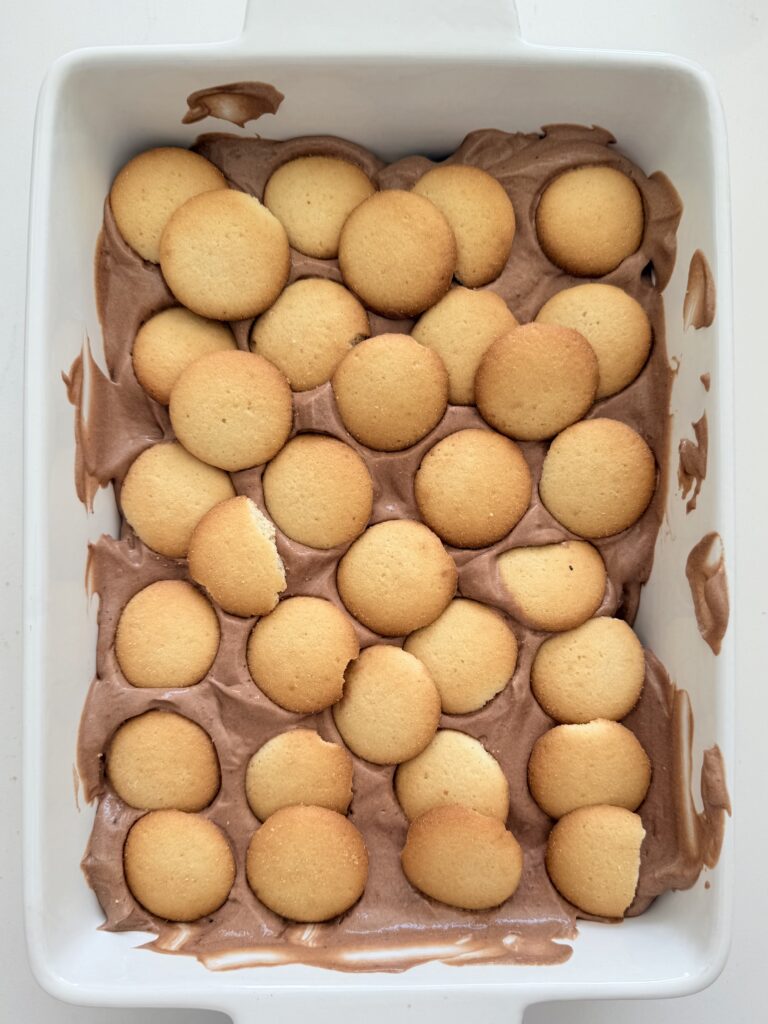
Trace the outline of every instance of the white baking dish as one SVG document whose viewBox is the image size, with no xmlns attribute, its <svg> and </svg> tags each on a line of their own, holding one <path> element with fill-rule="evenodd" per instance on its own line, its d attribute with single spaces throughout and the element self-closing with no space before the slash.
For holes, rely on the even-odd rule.
<svg viewBox="0 0 768 1024">
<path fill-rule="evenodd" d="M 362 1011 L 369 1022 L 434 1013 L 446 1022 L 477 1014 L 484 1021 L 513 1020 L 525 1006 L 543 999 L 678 995 L 712 982 L 724 963 L 729 939 L 732 845 L 728 833 L 718 868 L 688 892 L 667 894 L 640 918 L 617 927 L 583 923 L 570 961 L 551 967 L 445 966 L 436 962 L 398 974 L 345 974 L 297 965 L 213 973 L 190 957 L 163 956 L 137 949 L 143 935 L 99 932 L 102 913 L 78 868 L 91 826 L 91 809 L 75 810 L 72 775 L 78 719 L 94 666 L 96 608 L 84 589 L 86 544 L 104 531 L 115 532 L 118 520 L 111 491 L 100 492 L 93 515 L 87 515 L 74 494 L 72 411 L 60 379 L 89 335 L 100 359 L 100 336 L 93 295 L 92 264 L 104 198 L 116 169 L 134 152 L 157 143 L 190 144 L 201 130 L 228 130 L 220 121 L 182 127 L 186 95 L 201 87 L 239 80 L 271 81 L 287 96 L 277 115 L 258 122 L 257 131 L 280 138 L 319 132 L 346 136 L 390 159 L 411 152 L 448 152 L 473 128 L 532 130 L 551 122 L 598 123 L 612 130 L 627 153 L 648 172 L 663 168 L 684 198 L 677 268 L 665 294 L 669 353 L 682 358 L 673 393 L 673 446 L 706 407 L 710 428 L 710 467 L 696 511 L 687 517 L 672 480 L 652 578 L 644 593 L 637 629 L 691 696 L 696 722 L 694 770 L 697 775 L 702 748 L 716 742 L 733 765 L 733 627 L 716 659 L 698 635 L 684 570 L 690 547 L 711 529 L 721 532 L 729 566 L 734 564 L 733 518 L 731 274 L 725 130 L 719 103 L 709 77 L 689 63 L 669 56 L 534 47 L 520 41 L 514 12 L 501 0 L 395 2 L 375 10 L 352 0 L 339 0 L 321 9 L 252 11 L 239 41 L 208 46 L 99 49 L 70 54 L 54 64 L 41 94 L 36 127 L 31 219 L 27 337 L 25 607 L 25 900 L 29 950 L 36 977 L 49 992 L 71 1002 L 120 1006 L 209 1007 L 243 1019 L 269 1012 L 280 1021 L 351 1019 Z M 712 328 L 683 334 L 682 309 L 689 257 L 697 247 L 708 255 L 718 287 L 718 313 Z M 698 379 L 706 371 L 713 376 L 709 395 Z"/>
</svg>

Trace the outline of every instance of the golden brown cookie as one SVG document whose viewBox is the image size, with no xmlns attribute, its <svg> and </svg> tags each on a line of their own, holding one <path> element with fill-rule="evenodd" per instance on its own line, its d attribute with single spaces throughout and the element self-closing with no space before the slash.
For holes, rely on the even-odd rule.
<svg viewBox="0 0 768 1024">
<path fill-rule="evenodd" d="M 184 148 L 162 147 L 139 153 L 123 167 L 114 180 L 110 193 L 110 204 L 117 228 L 124 239 L 143 259 L 156 263 L 160 261 L 160 237 L 171 215 L 190 198 L 204 192 L 228 187 L 221 171 L 203 157 Z"/>
<path fill-rule="evenodd" d="M 428 434 L 439 422 L 446 410 L 448 397 L 448 376 L 440 357 L 405 334 L 383 334 L 359 343 L 342 361 L 333 376 L 332 384 L 337 407 L 346 428 L 360 443 L 377 450 L 398 451 L 409 447 Z"/>
<path fill-rule="evenodd" d="M 200 520 L 190 540 L 188 555 L 189 572 L 192 579 L 206 589 L 211 597 L 224 611 L 244 617 L 267 614 L 275 607 L 286 584 L 284 568 L 276 548 L 274 527 L 248 497 L 238 496 L 217 505 Z"/>
<path fill-rule="evenodd" d="M 182 372 L 196 359 L 214 352 L 235 349 L 235 340 L 229 328 L 221 323 L 203 318 L 182 307 L 170 307 L 153 316 L 143 324 L 137 333 L 132 352 L 133 365 L 137 379 L 147 393 L 159 403 L 167 405 L 170 400 L 171 389 Z"/>
<path fill-rule="evenodd" d="M 257 622 L 248 641 L 247 652 L 248 666 L 255 683 L 270 699 L 287 710 L 307 714 L 320 711 L 341 699 L 347 665 L 359 655 L 359 645 L 354 628 L 345 614 L 329 601 L 317 597 L 297 596 L 281 601 L 275 610 Z"/>
<path fill-rule="evenodd" d="M 140 454 L 129 468 L 120 491 L 120 504 L 124 517 L 140 539 L 149 547 L 163 555 L 175 558 L 185 557 L 193 531 L 202 517 L 217 504 L 233 496 L 235 492 L 228 474 L 197 459 L 177 443 L 162 442 L 154 445 Z"/>
<path fill-rule="evenodd" d="M 545 254 L 553 263 L 574 275 L 597 277 L 608 273 L 638 249 L 642 240 L 644 227 L 643 203 L 639 190 L 629 177 L 614 168 L 603 166 L 585 166 L 566 171 L 557 177 L 542 194 L 536 213 L 536 225 L 539 242 Z"/>
<path fill-rule="evenodd" d="M 584 724 L 559 725 L 544 733 L 534 744 L 528 766 L 528 780 L 531 794 L 542 809 L 552 817 L 559 818 L 578 807 L 600 804 L 609 804 L 635 810 L 645 797 L 650 783 L 651 767 L 647 754 L 633 733 L 619 723 L 601 719 Z"/>
<path fill-rule="evenodd" d="M 340 233 L 347 218 L 356 207 L 375 192 L 375 186 L 360 168 L 344 160 L 326 156 L 305 156 L 288 161 L 276 169 L 268 180 L 264 194 L 264 205 L 278 218 L 285 228 L 291 245 L 301 253 L 322 259 L 335 258 L 338 252 Z"/>
<path fill-rule="evenodd" d="M 453 404 L 468 405 L 474 403 L 474 381 L 481 359 L 492 343 L 518 325 L 517 321 L 502 298 L 489 290 L 473 290 L 458 286 L 453 288 L 435 305 L 422 315 L 412 330 L 412 337 L 438 354 L 445 365 L 449 379 L 449 401 Z"/>
<path fill-rule="evenodd" d="M 373 484 L 365 462 L 351 447 L 336 439 L 316 434 L 303 434 L 293 438 L 268 465 L 262 478 L 264 497 L 268 512 L 279 528 L 291 539 L 315 548 L 327 549 L 349 542 L 361 534 L 370 519 L 373 501 Z"/>
<path fill-rule="evenodd" d="M 292 920 L 304 922 L 326 921 L 348 910 L 362 895 L 367 880 L 368 856 L 362 835 L 346 817 L 325 807 L 309 806 L 283 807 L 269 817 L 253 836 L 247 851 L 246 870 L 248 881 L 257 898 L 274 912 Z"/>
<path fill-rule="evenodd" d="M 235 878 L 235 862 L 228 840 L 218 827 L 202 816 L 173 809 L 153 811 L 139 818 L 127 835 L 123 857 L 126 882 L 135 899 L 152 914 L 171 921 L 190 922 L 213 913 L 226 901 Z"/>
<path fill-rule="evenodd" d="M 590 544 L 578 540 L 545 545 L 515 548 L 499 556 L 498 568 L 502 584 L 510 596 L 516 617 L 534 629 L 553 631 L 570 630 L 580 625 L 593 615 L 603 600 L 606 583 L 606 569 L 599 552 Z"/>
<path fill-rule="evenodd" d="M 395 318 L 415 316 L 434 304 L 448 291 L 457 262 L 456 242 L 448 221 L 434 204 L 422 196 L 399 190 L 387 190 L 374 194 L 355 209 L 344 223 L 339 242 L 339 264 L 345 284 L 357 294 L 365 305 L 384 316 Z"/>
<path fill-rule="evenodd" d="M 493 176 L 477 167 L 457 164 L 444 164 L 429 171 L 416 182 L 412 190 L 432 201 L 445 216 L 455 236 L 457 249 L 456 278 L 466 286 L 475 287 L 486 284 L 498 277 L 509 257 L 515 232 L 515 216 L 512 204 L 504 188 Z"/>
<path fill-rule="evenodd" d="M 609 917 L 622 917 L 634 898 L 639 875 L 640 852 L 645 833 L 640 816 L 624 808 L 604 805 L 579 808 L 559 820 L 550 833 L 546 855 L 547 870 L 554 885 L 567 900 L 586 913 Z"/>
<path fill-rule="evenodd" d="M 475 393 L 478 409 L 485 420 L 502 433 L 521 440 L 541 440 L 551 437 L 584 415 L 594 402 L 598 381 L 598 363 L 592 348 L 582 335 L 572 329 L 554 325 L 533 323 L 517 327 L 493 343 L 482 358 L 475 379 Z"/>
<path fill-rule="evenodd" d="M 399 802 L 408 820 L 412 821 L 433 807 L 456 804 L 471 808 L 480 813 L 505 821 L 509 808 L 509 786 L 500 765 L 478 740 L 464 733 L 447 729 L 438 731 L 429 745 L 416 757 L 399 765 L 395 775 L 395 791 Z"/>
<path fill-rule="evenodd" d="M 172 426 L 178 439 L 193 455 L 209 464 L 232 472 L 263 464 L 274 456 L 286 442 L 292 428 L 293 408 L 290 387 L 280 371 L 260 355 L 237 350 L 213 353 L 197 360 L 181 373 L 172 390 L 169 409 Z"/>
<path fill-rule="evenodd" d="M 369 527 L 361 537 L 354 542 L 338 564 L 337 585 L 340 597 L 351 614 L 370 629 L 384 636 L 403 636 L 431 623 L 444 611 L 455 592 L 457 579 L 456 566 L 436 535 L 422 524 L 407 520 L 391 520 Z"/>
<path fill-rule="evenodd" d="M 622 289 L 609 284 L 589 283 L 563 290 L 552 297 L 538 312 L 536 323 L 555 324 L 576 330 L 584 336 L 595 352 L 599 369 L 599 381 L 596 398 L 601 399 L 619 392 L 636 378 L 646 361 L 651 345 L 652 332 L 648 316 L 640 304 Z"/>
<path fill-rule="evenodd" d="M 272 305 L 286 284 L 290 268 L 290 254 L 285 230 L 277 219 L 254 197 L 233 189 L 206 192 L 189 200 L 172 215 L 163 232 L 160 243 L 160 265 L 167 284 L 178 301 L 200 315 L 219 320 L 239 320 L 260 314 Z"/>
<path fill-rule="evenodd" d="M 276 366 L 285 376 L 294 392 L 309 390 L 330 380 L 339 363 L 355 344 L 370 336 L 370 326 L 367 313 L 356 297 L 339 283 L 320 278 L 306 278 L 289 285 L 271 307 L 254 324 L 251 336 L 251 348 Z"/>
<path fill-rule="evenodd" d="M 430 625 L 418 630 L 407 637 L 403 649 L 419 658 L 425 665 L 439 691 L 443 712 L 450 714 L 463 714 L 478 710 L 504 688 L 512 677 L 517 659 L 518 645 L 515 635 L 498 612 L 475 601 L 457 598 L 452 601 L 441 615 Z"/>
<path fill-rule="evenodd" d="M 217 617 L 208 600 L 189 583 L 179 580 L 161 580 L 142 589 L 127 602 L 118 621 L 115 637 L 115 653 L 123 675 L 134 686 L 166 689 L 194 685 L 203 679 L 213 664 L 219 645 L 220 631 Z"/>
<path fill-rule="evenodd" d="M 316 805 L 346 814 L 352 798 L 353 767 L 351 755 L 339 744 L 325 741 L 312 729 L 295 729 L 272 737 L 251 757 L 246 771 L 245 788 L 248 802 L 255 816 L 263 821 L 282 807 L 297 805 Z"/>
<path fill-rule="evenodd" d="M 643 647 L 630 626 L 623 620 L 605 617 L 587 620 L 583 625 L 545 641 L 537 652 L 531 668 L 531 687 L 536 698 L 546 713 L 560 723 L 585 723 L 597 718 L 619 720 L 629 713 L 639 698 L 645 677 L 645 661 Z"/>
<path fill-rule="evenodd" d="M 523 853 L 517 840 L 498 818 L 483 815 L 467 807 L 450 805 L 432 808 L 411 823 L 401 857 L 403 870 L 410 883 L 426 895 L 449 905 L 468 910 L 483 910 L 499 906 L 515 893 L 522 873 Z"/>
<path fill-rule="evenodd" d="M 414 494 L 422 518 L 445 542 L 457 547 L 476 548 L 490 545 L 504 537 L 517 523 L 527 509 L 531 499 L 532 479 L 528 465 L 518 446 L 501 435 L 485 429 L 470 428 L 449 435 L 432 447 L 423 458 L 414 480 Z"/>
<path fill-rule="evenodd" d="M 107 754 L 106 765 L 107 776 L 118 797 L 131 806 L 149 810 L 175 808 L 184 811 L 199 811 L 210 803 L 218 791 L 220 783 L 219 763 L 213 743 L 203 728 L 181 715 L 162 710 L 152 710 L 124 722 L 113 735 Z"/>
<path fill-rule="evenodd" d="M 380 645 L 366 648 L 347 670 L 342 700 L 333 709 L 335 723 L 346 745 L 358 756 L 376 764 L 395 764 L 411 759 L 425 749 L 435 735 L 440 715 L 440 701 L 438 692 L 427 670 L 417 658 L 397 647 Z"/>
<path fill-rule="evenodd" d="M 551 444 L 543 463 L 539 487 L 539 494 L 546 508 L 565 528 L 580 536 L 591 538 L 601 538 L 621 532 L 635 523 L 646 509 L 652 498 L 656 483 L 656 466 L 653 454 L 642 437 L 626 424 L 613 419 L 599 418 L 577 423 L 560 433 Z"/>
</svg>

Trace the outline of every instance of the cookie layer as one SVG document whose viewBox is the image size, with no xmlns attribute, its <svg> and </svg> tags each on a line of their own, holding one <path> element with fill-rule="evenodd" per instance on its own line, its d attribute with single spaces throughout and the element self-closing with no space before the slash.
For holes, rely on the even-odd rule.
<svg viewBox="0 0 768 1024">
<path fill-rule="evenodd" d="M 645 660 L 642 645 L 630 626 L 623 620 L 605 617 L 587 620 L 582 626 L 545 641 L 537 651 L 531 670 L 531 687 L 536 698 L 546 713 L 561 723 L 585 723 L 597 718 L 619 720 L 629 713 L 639 698 L 645 677 Z"/>
<path fill-rule="evenodd" d="M 273 526 L 250 499 L 244 496 L 237 496 L 219 504 L 204 516 L 195 529 L 189 544 L 188 561 L 191 578 L 205 588 L 213 599 L 224 611 L 244 617 L 267 614 L 276 606 L 279 594 L 285 589 L 286 583 L 283 565 L 275 546 Z"/>
<path fill-rule="evenodd" d="M 500 905 L 515 893 L 522 873 L 523 855 L 519 843 L 497 818 L 485 816 L 467 807 L 453 805 L 433 808 L 411 823 L 401 857 L 403 870 L 410 883 L 426 895 L 449 905 L 468 910 L 484 910 Z"/>
<path fill-rule="evenodd" d="M 399 318 L 417 315 L 436 303 L 448 290 L 457 262 L 456 242 L 448 221 L 436 206 L 423 196 L 399 190 L 387 190 L 373 194 L 353 211 L 344 224 L 339 241 L 339 264 L 345 284 L 353 290 L 368 307 L 385 316 Z"/>
<path fill-rule="evenodd" d="M 348 910 L 362 895 L 367 880 L 368 857 L 363 837 L 347 818 L 330 809 L 313 806 L 293 806 L 279 809 L 259 828 L 252 838 L 247 851 L 246 870 L 248 881 L 256 896 L 270 909 L 288 919 L 304 922 L 318 922 L 328 920 Z"/>
<path fill-rule="evenodd" d="M 522 440 L 541 440 L 549 438 L 584 415 L 594 402 L 598 383 L 598 363 L 592 348 L 582 335 L 571 329 L 555 325 L 534 323 L 517 327 L 493 343 L 482 358 L 475 379 L 475 395 L 478 408 L 485 421 L 505 435 Z"/>
<path fill-rule="evenodd" d="M 221 323 L 203 318 L 182 307 L 172 307 L 158 313 L 145 322 L 137 333 L 132 352 L 133 365 L 137 379 L 147 393 L 156 401 L 166 406 L 169 402 L 172 388 L 181 373 L 195 360 L 211 353 L 235 348 L 235 339 L 228 327 Z"/>
<path fill-rule="evenodd" d="M 650 783 L 651 767 L 648 757 L 640 743 L 630 730 L 616 722 L 598 719 L 585 724 L 559 725 L 545 732 L 534 744 L 528 766 L 528 778 L 531 794 L 542 809 L 552 817 L 559 818 L 577 808 L 599 804 L 609 804 L 635 810 L 645 797 Z"/>
<path fill-rule="evenodd" d="M 285 443 L 291 431 L 293 416 L 291 391 L 283 375 L 267 360 L 255 354 L 238 350 L 210 354 L 197 360 L 182 372 L 172 390 L 170 402 L 170 418 L 178 440 L 196 457 L 207 463 L 232 472 L 263 464 L 273 457 Z"/>
<path fill-rule="evenodd" d="M 539 487 L 540 496 L 547 509 L 565 528 L 581 537 L 600 538 L 621 532 L 636 522 L 650 503 L 656 485 L 656 464 L 652 453 L 643 438 L 630 427 L 617 420 L 602 418 L 577 423 L 563 431 L 552 443 L 543 463 Z"/>
<path fill-rule="evenodd" d="M 360 168 L 344 160 L 326 156 L 303 156 L 284 163 L 269 177 L 264 194 L 264 204 L 283 224 L 291 245 L 300 252 L 310 256 L 326 259 L 337 257 L 341 229 L 351 212 L 375 192 L 375 186 Z"/>
<path fill-rule="evenodd" d="M 515 635 L 498 612 L 475 601 L 458 598 L 452 601 L 441 615 L 430 625 L 416 631 L 405 639 L 404 649 L 419 658 L 426 666 L 440 694 L 442 709 L 447 714 L 463 714 L 478 710 L 504 688 L 512 677 L 517 659 L 518 645 Z"/>
<path fill-rule="evenodd" d="M 251 757 L 246 771 L 245 784 L 246 795 L 252 811 L 262 822 L 283 807 L 297 805 L 314 805 L 328 808 L 345 815 L 352 799 L 353 766 L 350 754 L 338 744 L 325 741 L 312 729 L 295 729 L 272 737 Z"/>
<path fill-rule="evenodd" d="M 376 764 L 394 764 L 411 759 L 425 749 L 435 735 L 440 715 L 440 698 L 432 679 L 423 664 L 416 657 L 396 647 L 380 645 L 366 648 L 347 669 L 343 697 L 333 709 L 335 723 L 346 745 L 357 755 Z"/>
<path fill-rule="evenodd" d="M 129 468 L 120 490 L 120 503 L 124 518 L 147 546 L 168 557 L 178 558 L 186 556 L 193 531 L 203 516 L 216 505 L 234 495 L 234 488 L 228 474 L 197 459 L 176 442 L 164 442 L 153 445 L 140 454 Z"/>
<path fill-rule="evenodd" d="M 248 667 L 255 683 L 270 699 L 287 710 L 305 714 L 317 712 L 335 703 L 341 698 L 347 665 L 359 655 L 359 646 L 354 627 L 345 614 L 329 601 L 317 597 L 300 596 L 285 599 L 270 613 L 257 622 L 248 641 L 247 652 Z"/>
<path fill-rule="evenodd" d="M 444 438 L 431 448 L 424 457 L 414 478 L 414 494 L 422 518 L 445 542 L 458 547 L 476 548 L 492 544 L 510 532 L 527 509 L 531 498 L 532 478 L 526 461 L 517 445 L 503 436 L 487 430 L 474 428 L 459 431 Z"/>
<path fill-rule="evenodd" d="M 367 313 L 356 297 L 339 283 L 320 278 L 306 278 L 289 285 L 271 307 L 254 324 L 251 335 L 251 348 L 276 366 L 285 376 L 294 392 L 309 390 L 330 380 L 340 361 L 357 342 L 370 336 L 370 327 Z"/>
<path fill-rule="evenodd" d="M 204 678 L 214 661 L 220 641 L 220 630 L 216 615 L 208 600 L 190 584 L 180 580 L 162 580 L 145 587 L 128 601 L 118 621 L 115 637 L 115 653 L 122 673 L 133 686 L 166 689 L 194 685 Z"/>
<path fill-rule="evenodd" d="M 342 361 L 334 374 L 332 384 L 337 407 L 346 428 L 361 443 L 376 450 L 397 451 L 413 445 L 435 427 L 445 413 L 448 397 L 448 376 L 440 357 L 405 334 L 383 334 L 359 343 Z"/>
<path fill-rule="evenodd" d="M 126 881 L 135 899 L 151 913 L 171 921 L 190 922 L 214 912 L 226 901 L 235 878 L 235 863 L 229 843 L 223 832 L 209 820 L 198 815 L 169 809 L 150 812 L 139 819 L 129 831 L 124 848 L 124 866 Z"/>
<path fill-rule="evenodd" d="M 384 636 L 403 636 L 431 623 L 444 611 L 455 592 L 457 579 L 456 566 L 436 535 L 422 524 L 407 520 L 391 520 L 369 527 L 340 560 L 337 571 L 337 585 L 340 597 L 351 614 L 369 628 Z"/>
<path fill-rule="evenodd" d="M 291 539 L 315 548 L 327 549 L 349 542 L 361 534 L 370 519 L 373 501 L 373 484 L 365 462 L 350 446 L 336 439 L 314 434 L 295 436 L 268 465 L 262 479 L 265 503 L 269 514 L 280 529 Z"/>
<path fill-rule="evenodd" d="M 516 618 L 535 629 L 557 631 L 572 629 L 581 624 L 593 615 L 602 602 L 606 584 L 606 569 L 599 552 L 589 543 L 577 541 L 568 541 L 556 544 L 515 548 L 499 556 L 498 569 L 502 583 L 510 596 Z"/>
<path fill-rule="evenodd" d="M 290 266 L 290 254 L 285 230 L 277 219 L 252 196 L 233 189 L 205 192 L 189 200 L 174 213 L 164 229 L 160 243 L 160 265 L 167 284 L 180 303 L 202 316 L 220 320 L 240 320 L 263 313 L 275 301 L 287 282 Z"/>
<path fill-rule="evenodd" d="M 630 178 L 616 169 L 605 166 L 585 166 L 569 170 L 558 176 L 543 192 L 536 211 L 536 225 L 539 242 L 544 252 L 553 263 L 572 274 L 579 276 L 601 276 L 613 270 L 626 258 L 637 250 L 642 240 L 644 225 L 643 203 L 640 192 Z"/>
<path fill-rule="evenodd" d="M 477 167 L 457 164 L 447 164 L 431 169 L 414 184 L 413 191 L 432 201 L 445 216 L 456 239 L 457 255 L 456 278 L 466 286 L 475 287 L 486 284 L 498 277 L 509 257 L 515 232 L 515 216 L 512 204 L 503 187 L 493 176 Z"/>
</svg>

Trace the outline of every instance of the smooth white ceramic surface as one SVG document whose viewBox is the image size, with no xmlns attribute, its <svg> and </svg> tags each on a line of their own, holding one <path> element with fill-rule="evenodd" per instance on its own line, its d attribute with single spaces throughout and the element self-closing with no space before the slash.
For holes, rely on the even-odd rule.
<svg viewBox="0 0 768 1024">
<path fill-rule="evenodd" d="M 61 870 L 63 870 L 63 855 L 66 851 L 62 848 L 61 843 L 61 835 L 60 831 L 56 836 L 52 836 L 52 846 L 56 849 L 57 853 L 57 862 Z M 466 1006 L 463 1007 L 459 1006 L 457 1000 L 453 997 L 450 1004 L 452 1010 L 465 1014 L 467 1010 Z M 554 1010 L 544 1009 L 537 1009 L 534 1013 L 535 1019 L 547 1019 L 541 1016 L 543 1014 L 550 1013 L 550 1012 L 554 1013 Z M 52 737 L 64 730 L 62 724 L 58 722 L 56 724 L 56 729 L 52 730 L 51 735 Z M 55 471 L 56 475 L 58 475 L 60 471 L 62 474 L 66 471 L 67 474 L 69 473 L 69 465 L 60 469 L 57 467 Z M 597 1012 L 594 1007 L 589 1010 L 594 1020 L 594 1014 Z M 61 429 L 68 429 L 69 424 L 61 424 Z M 67 650 L 66 648 L 62 650 L 62 655 L 64 658 L 67 654 Z M 701 224 L 697 217 L 697 227 L 701 230 Z M 525 109 L 535 108 L 535 104 L 531 104 Z M 642 45 L 649 45 L 648 41 L 642 40 Z M 684 410 L 685 416 L 689 416 L 688 415 L 689 410 Z M 653 1007 L 654 1013 L 657 1013 L 658 1011 L 656 1007 Z M 92 170 L 92 169 L 89 164 L 88 168 L 89 174 Z M 440 1000 L 436 1000 L 435 1006 L 439 1005 Z M 757 351 L 754 352 L 755 358 L 757 358 Z M 368 1009 L 366 1007 L 366 1013 L 370 1014 Z M 695 244 L 702 244 L 697 240 Z M 440 1015 L 444 1017 L 444 1013 L 442 1011 Z M 207 12 L 207 16 L 210 16 L 210 12 Z M 55 482 L 52 486 L 58 486 Z M 73 713 L 75 713 L 77 709 L 73 709 Z M 10 962 L 6 959 L 6 965 Z M 53 753 L 53 744 L 50 749 L 51 749 Z M 554 989 L 552 992 L 553 996 L 555 994 Z M 559 39 L 557 41 L 563 41 L 565 40 Z M 58 324 L 56 329 L 60 329 Z M 16 415 L 18 415 L 18 406 Z M 67 475 L 67 482 L 68 482 L 69 478 Z M 616 955 L 613 952 L 612 950 L 612 955 Z M 599 39 L 595 41 L 603 41 Z M 681 1006 L 685 1004 L 677 1004 Z M 72 318 L 76 320 L 76 317 Z M 684 897 L 680 897 L 681 900 Z M 659 45 L 664 45 L 662 44 L 656 44 Z M 65 46 L 64 48 L 69 48 Z M 681 47 L 676 47 L 679 49 Z M 66 329 L 62 327 L 61 329 Z M 73 592 L 73 597 L 75 596 Z M 522 12 L 525 14 L 525 11 Z M 639 42 L 638 45 L 641 45 Z M 695 413 L 698 415 L 698 412 Z M 614 122 L 610 122 L 613 124 Z M 672 525 L 674 526 L 674 522 Z M 78 313 L 79 316 L 79 310 Z"/>
</svg>

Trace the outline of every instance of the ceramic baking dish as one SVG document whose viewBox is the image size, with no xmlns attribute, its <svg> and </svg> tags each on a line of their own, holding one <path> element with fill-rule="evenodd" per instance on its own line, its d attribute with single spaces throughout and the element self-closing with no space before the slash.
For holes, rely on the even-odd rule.
<svg viewBox="0 0 768 1024">
<path fill-rule="evenodd" d="M 709 77 L 687 61 L 661 55 L 532 47 L 520 40 L 515 13 L 503 0 L 394 2 L 374 8 L 349 0 L 287 13 L 282 4 L 249 11 L 242 37 L 225 44 L 97 49 L 70 54 L 54 64 L 41 93 L 36 125 L 30 235 L 26 386 L 25 769 L 25 895 L 27 936 L 33 969 L 42 986 L 61 999 L 88 1005 L 210 1007 L 244 1020 L 268 1013 L 280 1021 L 352 1019 L 363 1011 L 368 1023 L 401 1019 L 512 1021 L 532 1002 L 554 999 L 678 995 L 706 986 L 723 967 L 729 940 L 732 858 L 729 829 L 718 867 L 688 892 L 667 894 L 640 918 L 617 927 L 582 922 L 572 957 L 563 966 L 529 967 L 427 964 L 399 974 L 347 974 L 296 965 L 211 972 L 191 957 L 158 955 L 137 948 L 146 936 L 99 932 L 102 914 L 78 867 L 93 820 L 91 809 L 74 807 L 73 764 L 79 715 L 94 668 L 97 608 L 84 586 L 87 542 L 119 527 L 111 489 L 100 492 L 90 516 L 74 495 L 72 413 L 61 378 L 89 336 L 100 359 L 100 335 L 94 300 L 92 264 L 105 195 L 116 170 L 136 151 L 161 143 L 190 145 L 200 130 L 239 130 L 219 121 L 182 126 L 186 95 L 202 87 L 242 80 L 270 81 L 287 96 L 277 115 L 248 127 L 279 139 L 312 132 L 344 135 L 391 159 L 414 151 L 437 155 L 455 148 L 467 131 L 483 127 L 530 131 L 552 122 L 599 123 L 615 133 L 623 150 L 647 172 L 663 168 L 685 201 L 675 273 L 665 293 L 669 353 L 681 360 L 673 391 L 673 446 L 706 407 L 710 428 L 710 467 L 696 512 L 688 516 L 671 480 L 652 578 L 644 594 L 637 630 L 690 695 L 695 715 L 694 772 L 704 747 L 719 743 L 728 766 L 733 764 L 733 628 L 716 658 L 698 634 L 684 569 L 689 549 L 709 530 L 720 531 L 730 567 L 734 564 L 730 249 L 726 143 L 721 108 Z M 718 312 L 712 328 L 683 333 L 682 312 L 689 258 L 697 247 L 707 253 L 718 287 Z M 698 378 L 709 371 L 713 386 L 707 395 Z"/>
</svg>

